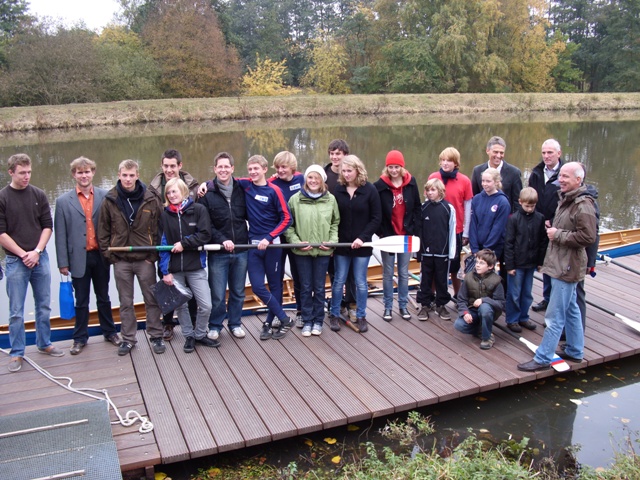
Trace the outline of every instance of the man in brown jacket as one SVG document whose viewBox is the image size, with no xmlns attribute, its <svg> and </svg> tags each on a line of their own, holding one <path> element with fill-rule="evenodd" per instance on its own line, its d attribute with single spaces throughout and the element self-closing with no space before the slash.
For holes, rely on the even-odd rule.
<svg viewBox="0 0 640 480">
<path fill-rule="evenodd" d="M 587 187 L 582 184 L 585 174 L 583 167 L 579 163 L 571 162 L 561 166 L 559 177 L 560 191 L 560 199 L 552 225 L 547 231 L 549 242 L 542 271 L 551 277 L 551 295 L 545 316 L 546 328 L 543 339 L 532 360 L 518 365 L 518 369 L 524 371 L 537 371 L 549 368 L 564 326 L 566 333 L 566 344 L 564 350 L 557 353 L 561 358 L 578 363 L 583 359 L 584 335 L 580 312 L 576 298 L 576 289 L 578 282 L 584 279 L 587 263 L 586 247 L 590 245 L 596 240 L 597 230 L 597 220 L 593 196 L 587 192 Z"/>
<path fill-rule="evenodd" d="M 123 253 L 109 251 L 107 247 L 140 246 L 150 246 L 157 245 L 158 223 L 162 208 L 157 198 L 139 179 L 139 166 L 134 160 L 124 160 L 119 164 L 118 183 L 107 194 L 101 206 L 98 228 L 98 242 L 102 253 L 110 263 L 114 264 L 114 276 L 119 296 L 122 342 L 118 350 L 118 355 L 127 355 L 136 344 L 137 322 L 133 304 L 134 280 L 136 276 L 144 298 L 146 312 L 146 329 L 156 354 L 164 353 L 165 347 L 162 336 L 161 312 L 151 290 L 156 280 L 155 271 L 156 251 Z"/>
</svg>

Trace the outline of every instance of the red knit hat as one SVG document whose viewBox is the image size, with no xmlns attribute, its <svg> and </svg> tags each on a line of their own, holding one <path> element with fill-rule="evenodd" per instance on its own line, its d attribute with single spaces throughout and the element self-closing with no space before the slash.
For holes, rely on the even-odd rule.
<svg viewBox="0 0 640 480">
<path fill-rule="evenodd" d="M 404 168 L 405 166 L 405 162 L 403 154 L 399 151 L 397 150 L 393 150 L 388 153 L 386 157 L 386 161 L 385 165 L 387 166 L 392 165 L 398 165 Z"/>
</svg>

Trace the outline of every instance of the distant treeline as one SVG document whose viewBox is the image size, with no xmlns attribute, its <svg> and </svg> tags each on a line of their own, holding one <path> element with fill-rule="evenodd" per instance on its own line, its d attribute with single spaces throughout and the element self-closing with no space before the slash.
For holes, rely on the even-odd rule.
<svg viewBox="0 0 640 480">
<path fill-rule="evenodd" d="M 457 93 L 638 91 L 640 87 L 640 0 L 341 0 L 120 0 L 119 21 L 98 34 L 81 26 L 65 27 L 26 15 L 28 0 L 0 0 L 0 106 L 40 105 L 159 98 L 194 98 L 219 96 L 293 94 L 299 91 L 325 93 Z"/>
</svg>

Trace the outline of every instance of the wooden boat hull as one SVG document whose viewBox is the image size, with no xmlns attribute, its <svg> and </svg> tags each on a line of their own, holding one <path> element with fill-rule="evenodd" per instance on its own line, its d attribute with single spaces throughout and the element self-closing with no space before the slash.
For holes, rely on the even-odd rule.
<svg viewBox="0 0 640 480">
<path fill-rule="evenodd" d="M 601 233 L 598 251 L 599 254 L 606 255 L 612 258 L 616 258 L 624 256 L 639 254 L 640 252 L 640 228 L 632 229 Z"/>
<path fill-rule="evenodd" d="M 65 320 L 58 317 L 52 317 L 50 321 L 51 325 L 51 342 L 71 340 L 74 327 L 74 320 Z M 253 292 L 249 284 L 245 288 L 245 297 L 243 315 L 255 314 L 266 310 L 266 306 Z M 369 293 L 374 293 L 382 291 L 382 267 L 378 265 L 370 265 L 368 272 Z M 289 278 L 284 280 L 283 287 L 283 306 L 290 307 L 295 304 L 293 281 Z M 89 336 L 101 335 L 97 311 L 91 311 L 89 319 Z M 134 307 L 139 329 L 146 328 L 146 317 L 144 303 L 136 303 Z M 36 343 L 35 332 L 35 321 L 25 321 L 25 328 L 27 345 L 32 345 Z M 9 348 L 8 325 L 0 325 L 0 348 Z M 420 266 L 416 260 L 412 258 L 409 269 L 412 273 L 419 274 Z M 119 307 L 113 307 L 112 313 L 116 327 L 120 325 Z M 415 287 L 418 282 L 409 278 L 410 286 Z M 326 288 L 330 292 L 330 282 L 327 275 Z"/>
</svg>

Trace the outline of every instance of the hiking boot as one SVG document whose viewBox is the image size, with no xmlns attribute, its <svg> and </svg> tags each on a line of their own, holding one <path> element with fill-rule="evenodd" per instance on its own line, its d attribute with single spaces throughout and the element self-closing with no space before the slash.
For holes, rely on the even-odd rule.
<svg viewBox="0 0 640 480">
<path fill-rule="evenodd" d="M 357 319 L 357 326 L 358 328 L 360 333 L 364 333 L 368 331 L 368 325 L 365 317 L 362 317 Z"/>
<path fill-rule="evenodd" d="M 167 341 L 167 342 L 171 341 L 174 335 L 174 325 L 172 324 L 168 324 L 163 326 L 163 334 L 162 336 L 163 340 Z"/>
<path fill-rule="evenodd" d="M 542 312 L 546 310 L 548 306 L 548 301 L 544 300 L 541 301 L 537 304 L 531 307 L 531 309 L 535 312 Z"/>
<path fill-rule="evenodd" d="M 399 309 L 401 317 L 405 320 L 409 320 L 413 317 L 407 308 L 401 308 Z"/>
<path fill-rule="evenodd" d="M 261 331 L 260 336 L 260 340 L 267 340 L 271 338 L 272 338 L 272 327 L 269 323 L 265 322 L 264 321 Z"/>
<path fill-rule="evenodd" d="M 333 315 L 330 315 L 329 317 L 330 329 L 335 332 L 340 331 L 341 327 L 340 328 L 339 318 Z"/>
<path fill-rule="evenodd" d="M 190 353 L 194 351 L 195 349 L 195 337 L 187 337 L 184 344 L 183 351 L 186 353 Z"/>
<path fill-rule="evenodd" d="M 161 354 L 165 352 L 166 348 L 165 344 L 162 338 L 153 338 L 149 340 L 151 341 L 153 350 L 155 354 Z"/>
<path fill-rule="evenodd" d="M 392 319 L 392 313 L 391 309 L 385 307 L 383 315 L 383 320 L 390 322 Z"/>
<path fill-rule="evenodd" d="M 86 345 L 86 344 L 78 342 L 74 342 L 70 350 L 70 354 L 73 355 L 78 355 L 83 349 Z"/>
<path fill-rule="evenodd" d="M 23 361 L 23 357 L 17 356 L 13 357 L 11 357 L 11 359 L 8 365 L 8 371 L 12 373 L 18 372 L 21 369 Z"/>
<path fill-rule="evenodd" d="M 240 326 L 236 326 L 238 327 L 233 327 L 231 330 L 232 335 L 237 338 L 244 338 L 246 334 L 242 327 Z M 217 340 L 217 338 L 215 339 L 212 338 L 211 340 Z"/>
<path fill-rule="evenodd" d="M 311 333 L 312 329 L 312 325 L 310 324 L 306 324 L 308 325 L 304 325 L 302 329 L 302 336 L 305 337 L 309 337 L 313 334 Z"/>
<path fill-rule="evenodd" d="M 429 318 L 429 313 L 432 309 L 428 306 L 422 306 L 418 313 L 418 317 L 417 315 L 418 320 L 423 321 L 427 321 Z"/>
<path fill-rule="evenodd" d="M 61 350 L 52 345 L 49 345 L 49 346 L 43 349 L 38 349 L 39 353 L 55 357 L 60 357 L 64 355 L 64 352 Z"/>
<path fill-rule="evenodd" d="M 311 333 L 312 335 L 317 336 L 321 335 L 322 331 L 323 325 L 322 323 L 314 323 L 312 328 Z"/>
<path fill-rule="evenodd" d="M 537 326 L 535 323 L 530 320 L 528 320 L 519 322 L 519 323 L 520 326 L 529 330 L 535 330 Z"/>
<path fill-rule="evenodd" d="M 488 340 L 482 340 L 480 344 L 480 349 L 486 350 L 490 349 L 493 345 L 495 341 L 495 338 L 493 334 L 491 334 Z"/>
<path fill-rule="evenodd" d="M 439 306 L 437 307 L 436 308 L 436 312 L 442 320 L 451 320 L 451 316 L 445 306 Z"/>
<path fill-rule="evenodd" d="M 104 341 L 109 342 L 115 346 L 119 346 L 122 341 L 121 337 L 118 333 L 114 333 L 107 337 L 106 336 Z"/>
<path fill-rule="evenodd" d="M 207 332 L 207 337 L 212 340 L 217 340 L 219 337 L 219 331 L 215 329 L 210 329 L 208 333 Z"/>
<path fill-rule="evenodd" d="M 218 348 L 220 345 L 220 341 L 216 340 L 209 339 L 207 336 L 205 336 L 199 339 L 195 339 L 195 343 L 208 347 Z"/>
<path fill-rule="evenodd" d="M 304 322 L 302 318 L 301 312 L 298 311 L 296 314 L 295 324 L 296 328 L 303 328 L 304 326 Z"/>
<path fill-rule="evenodd" d="M 520 324 L 516 323 L 507 323 L 507 328 L 511 331 L 517 333 L 521 333 L 522 331 Z"/>
<path fill-rule="evenodd" d="M 277 340 L 283 338 L 286 334 L 294 325 L 294 320 L 288 317 L 284 318 L 286 319 L 281 319 L 281 324 L 277 331 L 272 334 L 272 338 Z"/>
<path fill-rule="evenodd" d="M 128 342 L 124 341 L 123 341 L 118 348 L 118 355 L 120 356 L 124 356 L 130 353 L 130 352 L 134 346 L 134 345 Z"/>
</svg>

